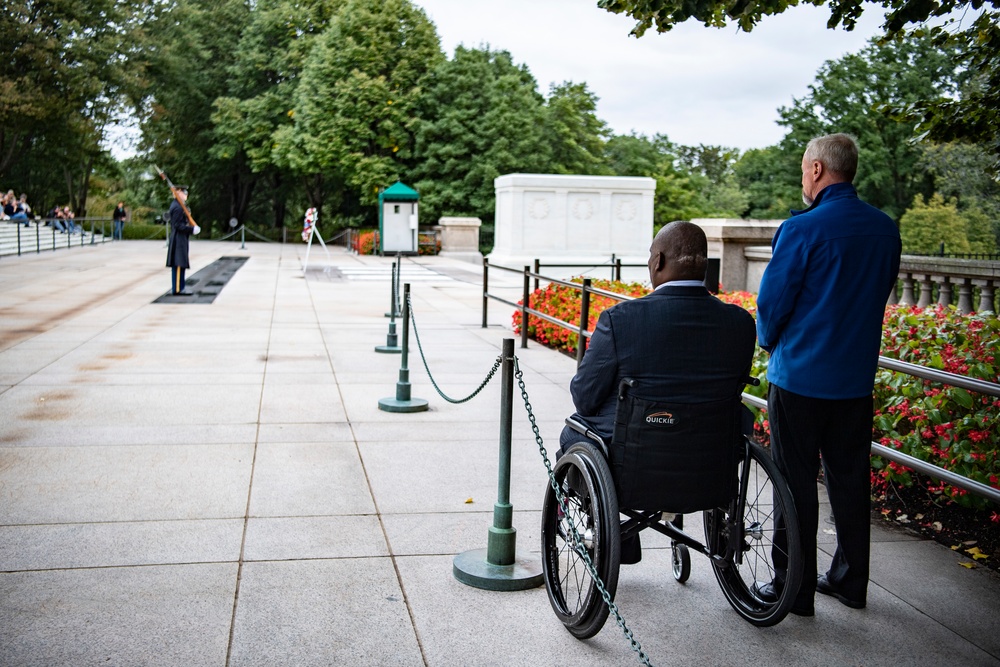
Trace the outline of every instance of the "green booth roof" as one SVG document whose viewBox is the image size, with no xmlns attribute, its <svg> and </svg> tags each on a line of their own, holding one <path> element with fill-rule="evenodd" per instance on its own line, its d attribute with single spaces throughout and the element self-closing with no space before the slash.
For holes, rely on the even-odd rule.
<svg viewBox="0 0 1000 667">
<path fill-rule="evenodd" d="M 379 195 L 379 202 L 390 201 L 416 201 L 420 198 L 417 191 L 397 180 L 396 183 L 382 191 Z"/>
</svg>

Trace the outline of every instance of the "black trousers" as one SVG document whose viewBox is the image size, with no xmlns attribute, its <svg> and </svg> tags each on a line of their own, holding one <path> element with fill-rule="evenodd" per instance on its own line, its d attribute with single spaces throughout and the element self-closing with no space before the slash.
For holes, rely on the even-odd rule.
<svg viewBox="0 0 1000 667">
<path fill-rule="evenodd" d="M 853 600 L 866 601 L 869 572 L 871 504 L 870 459 L 873 401 L 871 396 L 854 399 L 832 400 L 807 397 L 782 389 L 772 384 L 769 388 L 768 407 L 773 458 L 789 485 L 798 515 L 804 567 L 802 583 L 797 600 L 798 605 L 811 606 L 815 593 L 817 570 L 818 495 L 816 486 L 821 457 L 837 533 L 837 546 L 827 578 L 839 592 Z M 784 518 L 776 511 L 773 557 L 776 567 L 776 581 L 780 584 L 784 582 L 786 561 L 783 555 L 785 547 Z"/>
</svg>

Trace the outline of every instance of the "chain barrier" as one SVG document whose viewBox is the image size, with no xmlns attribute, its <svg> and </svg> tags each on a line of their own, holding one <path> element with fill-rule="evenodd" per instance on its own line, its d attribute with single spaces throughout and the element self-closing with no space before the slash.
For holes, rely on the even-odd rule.
<svg viewBox="0 0 1000 667">
<path fill-rule="evenodd" d="M 493 366 L 483 381 L 469 396 L 459 399 L 455 399 L 448 396 L 441 390 L 430 371 L 421 343 L 410 296 L 407 293 L 406 302 L 409 312 L 409 316 L 417 343 L 423 365 L 432 384 L 439 395 L 445 400 L 454 404 L 460 404 L 469 401 L 481 392 L 492 379 L 502 364 L 502 356 L 498 356 Z"/>
<path fill-rule="evenodd" d="M 577 529 L 574 521 L 567 521 L 573 541 L 573 549 L 582 559 L 601 596 L 633 651 L 637 653 L 640 663 L 648 667 L 653 667 L 648 657 L 644 652 L 639 641 L 635 638 L 604 585 L 584 545 L 583 540 Z M 556 479 L 534 416 L 523 379 L 523 373 L 519 367 L 518 358 L 514 356 L 514 371 L 532 430 L 549 477 L 549 484 L 554 491 L 564 516 L 569 517 L 570 513 L 566 498 Z"/>
</svg>

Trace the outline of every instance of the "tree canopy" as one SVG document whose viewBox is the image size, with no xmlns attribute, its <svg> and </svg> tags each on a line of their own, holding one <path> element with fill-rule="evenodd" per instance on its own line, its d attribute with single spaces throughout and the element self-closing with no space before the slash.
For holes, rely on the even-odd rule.
<svg viewBox="0 0 1000 667">
<path fill-rule="evenodd" d="M 1000 175 L 1000 13 L 997 0 L 804 0 L 809 4 L 829 7 L 831 13 L 826 27 L 852 30 L 865 10 L 880 7 L 886 11 L 883 25 L 885 41 L 898 40 L 910 35 L 927 36 L 937 43 L 954 49 L 963 67 L 975 75 L 959 96 L 933 95 L 914 100 L 904 105 L 887 107 L 884 111 L 906 116 L 916 121 L 918 131 L 938 141 L 962 141 L 989 145 L 994 155 L 994 172 Z M 765 17 L 779 14 L 799 4 L 798 0 L 619 0 L 598 0 L 598 6 L 614 13 L 625 14 L 637 20 L 632 33 L 639 38 L 652 27 L 658 32 L 667 32 L 676 25 L 692 19 L 711 27 L 724 27 L 734 22 L 742 31 L 750 32 Z M 970 11 L 974 17 L 966 23 Z"/>
</svg>

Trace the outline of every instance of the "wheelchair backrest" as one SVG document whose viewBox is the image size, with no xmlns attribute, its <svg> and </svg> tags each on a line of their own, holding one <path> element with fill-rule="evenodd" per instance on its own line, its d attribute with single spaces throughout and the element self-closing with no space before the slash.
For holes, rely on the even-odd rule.
<svg viewBox="0 0 1000 667">
<path fill-rule="evenodd" d="M 647 400 L 622 391 L 619 396 L 614 433 L 609 450 L 609 460 L 620 507 L 637 510 L 659 510 L 682 513 L 726 506 L 735 495 L 737 486 L 736 467 L 742 452 L 742 403 L 738 394 L 728 399 L 697 403 L 672 403 Z"/>
</svg>

